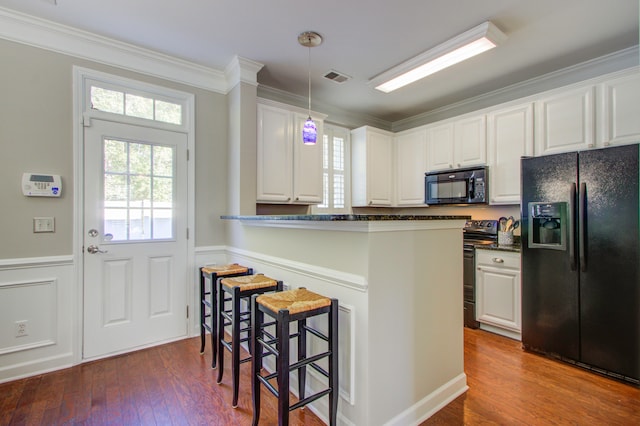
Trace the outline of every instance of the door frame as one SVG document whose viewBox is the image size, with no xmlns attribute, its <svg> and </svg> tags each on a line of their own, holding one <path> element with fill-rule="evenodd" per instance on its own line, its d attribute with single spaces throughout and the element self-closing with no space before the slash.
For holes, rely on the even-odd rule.
<svg viewBox="0 0 640 426">
<path fill-rule="evenodd" d="M 84 362 L 83 356 L 84 266 L 83 262 L 84 228 L 84 121 L 100 114 L 100 119 L 153 127 L 163 128 L 162 125 L 155 126 L 147 120 L 121 116 L 105 117 L 103 113 L 93 111 L 87 106 L 85 92 L 88 79 L 151 93 L 164 95 L 183 101 L 185 123 L 178 129 L 174 125 L 171 130 L 180 131 L 187 135 L 187 185 L 188 189 L 187 200 L 187 224 L 188 232 L 185 275 L 187 280 L 186 297 L 189 312 L 187 335 L 191 337 L 195 322 L 194 308 L 195 276 L 195 240 L 194 236 L 195 214 L 195 161 L 193 161 L 195 150 L 195 95 L 193 94 L 122 77 L 78 66 L 73 66 L 73 110 L 73 194 L 73 233 L 74 293 L 71 336 L 73 352 L 72 357 L 74 365 Z"/>
</svg>

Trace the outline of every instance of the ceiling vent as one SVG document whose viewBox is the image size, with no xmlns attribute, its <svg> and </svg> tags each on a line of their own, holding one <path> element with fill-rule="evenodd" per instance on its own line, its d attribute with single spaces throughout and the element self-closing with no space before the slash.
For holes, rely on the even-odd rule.
<svg viewBox="0 0 640 426">
<path fill-rule="evenodd" d="M 343 83 L 348 80 L 352 78 L 351 77 L 347 75 L 334 70 L 330 70 L 323 76 L 326 78 L 337 83 Z"/>
</svg>

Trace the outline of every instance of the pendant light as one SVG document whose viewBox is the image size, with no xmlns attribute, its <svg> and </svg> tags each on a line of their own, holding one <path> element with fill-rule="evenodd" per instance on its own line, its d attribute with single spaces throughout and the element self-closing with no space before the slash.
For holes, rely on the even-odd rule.
<svg viewBox="0 0 640 426">
<path fill-rule="evenodd" d="M 311 108 L 311 89 L 310 66 L 310 55 L 311 47 L 316 47 L 322 43 L 322 38 L 318 33 L 310 31 L 301 33 L 298 37 L 298 42 L 303 46 L 308 48 L 308 118 L 305 122 L 302 131 L 303 143 L 305 144 L 312 145 L 316 143 L 317 137 L 317 128 L 315 123 L 312 119 L 310 114 Z"/>
</svg>

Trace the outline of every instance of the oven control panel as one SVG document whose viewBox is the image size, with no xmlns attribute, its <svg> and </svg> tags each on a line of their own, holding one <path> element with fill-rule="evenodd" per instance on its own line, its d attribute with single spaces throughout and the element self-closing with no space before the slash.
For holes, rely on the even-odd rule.
<svg viewBox="0 0 640 426">
<path fill-rule="evenodd" d="M 468 220 L 465 225 L 464 230 L 466 233 L 487 234 L 493 235 L 497 235 L 498 221 L 496 220 Z"/>
</svg>

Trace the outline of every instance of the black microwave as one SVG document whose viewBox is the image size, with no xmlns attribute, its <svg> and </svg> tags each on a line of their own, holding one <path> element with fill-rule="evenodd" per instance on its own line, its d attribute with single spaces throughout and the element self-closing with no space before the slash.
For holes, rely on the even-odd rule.
<svg viewBox="0 0 640 426">
<path fill-rule="evenodd" d="M 462 204 L 486 204 L 488 199 L 488 172 L 486 167 L 469 168 L 425 173 L 425 203 L 431 205 Z"/>
</svg>

